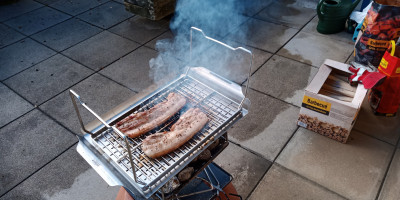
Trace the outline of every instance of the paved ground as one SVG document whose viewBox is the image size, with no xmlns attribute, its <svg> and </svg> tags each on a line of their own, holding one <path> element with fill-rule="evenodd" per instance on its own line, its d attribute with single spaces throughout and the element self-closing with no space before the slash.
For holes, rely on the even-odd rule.
<svg viewBox="0 0 400 200">
<path fill-rule="evenodd" d="M 108 186 L 75 151 L 77 140 L 74 134 L 80 130 L 67 91 L 70 87 L 79 92 L 96 111 L 103 113 L 153 84 L 149 77 L 149 60 L 158 55 L 154 45 L 157 40 L 172 37 L 167 20 L 152 22 L 124 11 L 121 1 L 95 0 L 80 1 L 76 0 L 21 0 L 14 4 L 0 7 L 0 199 L 114 199 L 119 188 Z M 296 123 L 302 92 L 325 58 L 346 62 L 350 58 L 353 47 L 349 34 L 321 35 L 315 29 L 318 19 L 315 12 L 316 1 L 261 1 L 248 7 L 244 15 L 248 17 L 241 26 L 250 27 L 248 40 L 234 39 L 236 43 L 246 45 L 255 52 L 255 64 L 249 96 L 252 103 L 249 115 L 235 125 L 229 132 L 231 144 L 215 161 L 234 176 L 233 182 L 242 198 L 254 199 L 400 199 L 400 151 L 398 143 L 400 132 L 399 118 L 383 118 L 374 116 L 365 102 L 348 144 L 344 145 L 299 127 Z"/>
</svg>

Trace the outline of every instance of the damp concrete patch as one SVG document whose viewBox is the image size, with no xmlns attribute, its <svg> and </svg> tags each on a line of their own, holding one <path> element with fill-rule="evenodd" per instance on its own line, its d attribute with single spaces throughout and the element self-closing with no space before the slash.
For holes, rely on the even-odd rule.
<svg viewBox="0 0 400 200">
<path fill-rule="evenodd" d="M 76 146 L 74 146 L 68 150 L 53 161 L 41 169 L 1 198 L 1 200 L 12 199 L 55 199 L 59 200 L 63 199 L 67 200 L 72 199 L 85 199 L 108 200 L 113 199 L 116 197 L 119 187 L 109 187 L 106 183 L 87 163 L 76 151 Z"/>
<path fill-rule="evenodd" d="M 309 65 L 294 61 L 280 56 L 274 55 L 271 59 L 260 68 L 252 77 L 250 87 L 262 92 L 270 95 L 280 99 L 297 106 L 301 106 L 301 100 L 304 95 L 304 90 L 315 75 L 317 73 L 318 69 Z"/>
<path fill-rule="evenodd" d="M 299 109 L 295 107 L 252 90 L 249 90 L 249 98 L 251 102 L 251 106 L 248 115 L 238 122 L 228 131 L 230 138 L 232 141 L 241 145 L 258 153 L 270 161 L 274 160 L 280 151 L 297 128 L 296 122 L 299 111 Z"/>
</svg>

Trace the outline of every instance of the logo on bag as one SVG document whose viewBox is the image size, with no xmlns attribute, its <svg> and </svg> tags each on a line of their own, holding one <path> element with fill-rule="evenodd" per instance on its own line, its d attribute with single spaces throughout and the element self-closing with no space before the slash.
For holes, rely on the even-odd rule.
<svg viewBox="0 0 400 200">
<path fill-rule="evenodd" d="M 368 39 L 368 41 L 367 45 L 378 48 L 385 48 L 385 49 L 389 47 L 390 41 L 377 40 L 373 39 Z"/>
<path fill-rule="evenodd" d="M 388 64 L 388 60 L 387 62 L 385 58 L 382 58 L 380 65 L 382 68 L 387 69 Z"/>
<path fill-rule="evenodd" d="M 304 96 L 302 103 L 302 107 L 306 108 L 311 110 L 325 115 L 329 115 L 329 114 L 331 107 L 331 103 L 330 103 L 313 98 L 312 97 Z"/>
</svg>

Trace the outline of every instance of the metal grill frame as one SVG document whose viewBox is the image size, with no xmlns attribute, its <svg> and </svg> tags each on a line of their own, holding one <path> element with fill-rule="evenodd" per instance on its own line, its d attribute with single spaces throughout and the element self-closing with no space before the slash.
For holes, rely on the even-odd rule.
<svg viewBox="0 0 400 200">
<path fill-rule="evenodd" d="M 161 187 L 174 176 L 179 172 L 213 142 L 225 133 L 227 129 L 231 126 L 238 120 L 248 113 L 247 109 L 243 108 L 246 99 L 250 78 L 252 63 L 251 58 L 248 77 L 244 96 L 240 86 L 202 67 L 189 67 L 185 74 L 164 87 L 154 92 L 110 119 L 106 122 L 83 102 L 80 97 L 74 91 L 70 90 L 70 95 L 74 105 L 82 129 L 86 134 L 78 136 L 79 141 L 77 150 L 110 186 L 119 185 L 123 186 L 135 194 L 139 193 L 146 199 L 150 197 Z M 209 134 L 193 145 L 194 146 L 182 154 L 184 155 L 174 162 L 149 183 L 141 183 L 136 176 L 136 167 L 138 166 L 133 160 L 132 155 L 132 150 L 136 150 L 140 144 L 130 145 L 133 141 L 128 138 L 114 126 L 110 126 L 109 124 L 113 125 L 126 116 L 146 106 L 152 98 L 167 95 L 171 86 L 187 79 L 191 79 L 201 84 L 212 91 L 210 94 L 217 94 L 224 98 L 230 103 L 235 102 L 237 107 L 231 116 L 215 127 Z M 125 157 L 121 159 L 116 160 L 118 161 L 130 160 L 123 164 L 128 170 L 124 171 L 115 160 L 109 154 L 113 154 L 111 149 L 103 149 L 96 140 L 102 137 L 103 134 L 115 134 L 114 140 L 120 139 L 119 145 L 125 148 L 125 152 L 120 153 Z M 103 124 L 90 131 L 86 130 L 81 117 L 76 102 L 76 98 L 81 105 L 91 113 Z M 253 59 L 252 52 L 241 47 L 234 48 L 219 41 L 208 37 L 199 28 L 191 27 L 191 42 L 192 40 L 192 30 L 199 31 L 208 39 L 224 46 L 234 51 L 241 50 L 249 53 Z M 190 48 L 190 58 L 192 50 L 192 42 Z M 129 163 L 131 167 L 132 175 L 129 171 Z M 146 173 L 138 167 L 142 174 Z M 204 98 L 200 103 L 208 98 Z M 197 95 L 198 91 L 193 93 Z M 146 135 L 152 134 L 148 132 Z M 206 114 L 210 117 L 209 113 Z M 210 84 L 209 82 L 215 82 Z M 174 117 L 179 118 L 179 116 Z"/>
<path fill-rule="evenodd" d="M 185 75 L 170 84 L 166 87 L 151 95 L 145 100 L 130 108 L 104 123 L 113 125 L 128 115 L 135 112 L 150 108 L 149 104 L 155 104 L 160 102 L 171 92 L 176 92 L 181 93 L 176 87 L 187 87 L 183 82 L 192 81 L 210 91 L 194 106 L 199 107 L 211 118 L 206 127 L 210 128 L 210 123 L 216 123 L 216 119 L 212 119 L 212 115 L 206 111 L 202 104 L 205 101 L 211 101 L 208 99 L 217 95 L 224 100 L 230 105 L 234 105 L 236 109 L 232 106 L 231 113 L 226 119 L 215 125 L 213 129 L 208 131 L 207 135 L 201 135 L 205 138 L 199 138 L 199 133 L 189 141 L 192 147 L 189 147 L 188 143 L 179 148 L 181 155 L 173 162 L 163 170 L 152 180 L 146 183 L 142 180 L 137 180 L 137 168 L 144 174 L 154 168 L 154 166 L 149 166 L 149 169 L 145 171 L 138 165 L 146 166 L 150 163 L 154 162 L 159 166 L 164 166 L 167 164 L 159 159 L 152 159 L 148 158 L 141 152 L 136 152 L 140 144 L 132 144 L 135 139 L 128 139 L 130 144 L 131 151 L 136 151 L 129 154 L 128 149 L 124 144 L 126 137 L 121 137 L 113 130 L 104 125 L 100 126 L 88 134 L 83 137 L 109 161 L 112 162 L 117 171 L 130 181 L 137 191 L 139 191 L 144 197 L 148 198 L 153 194 L 188 164 L 213 142 L 226 132 L 226 129 L 242 116 L 242 111 L 239 104 L 229 99 L 190 76 Z M 111 157 L 114 154 L 112 148 L 105 145 L 100 145 L 99 139 L 112 135 L 114 140 L 119 140 L 120 143 L 114 145 L 120 145 L 126 150 L 121 154 L 124 155 L 122 162 L 126 169 L 122 168 L 115 158 Z M 172 123 L 179 118 L 179 113 L 174 120 L 170 120 L 160 128 L 158 128 L 158 131 L 168 129 Z M 136 141 L 142 140 L 147 136 L 157 131 L 154 130 L 136 139 Z M 135 167 L 132 169 L 128 156 L 137 153 L 132 160 Z M 184 107 L 192 107 L 193 100 L 189 99 L 189 105 Z M 167 155 L 171 158 L 171 154 L 176 154 L 177 150 Z M 218 113 L 223 117 L 228 115 Z M 165 156 L 160 159 L 165 161 Z M 147 163 L 141 161 L 147 159 Z M 154 176 L 153 173 L 148 176 Z M 203 130 L 199 132 L 204 132 L 204 128 Z M 108 141 L 111 143 L 115 141 Z M 140 160 L 141 157 L 145 159 Z M 196 96 L 198 93 L 194 93 Z M 221 103 L 219 101 L 215 103 Z"/>
</svg>

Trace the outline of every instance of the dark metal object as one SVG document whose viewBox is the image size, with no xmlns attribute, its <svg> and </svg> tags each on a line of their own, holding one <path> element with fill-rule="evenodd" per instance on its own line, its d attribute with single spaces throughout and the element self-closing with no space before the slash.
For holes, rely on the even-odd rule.
<svg viewBox="0 0 400 200">
<path fill-rule="evenodd" d="M 130 192 L 144 198 L 164 198 L 165 194 L 159 189 L 185 167 L 205 149 L 224 134 L 228 128 L 247 113 L 248 102 L 246 98 L 248 83 L 244 95 L 240 86 L 202 67 L 189 67 L 185 73 L 175 80 L 144 98 L 138 102 L 133 104 L 107 121 L 104 120 L 86 105 L 74 91 L 70 90 L 70 95 L 80 123 L 85 134 L 78 136 L 79 141 L 77 149 L 82 156 L 99 174 L 111 186 L 120 185 L 125 187 Z M 207 115 L 210 120 L 205 127 L 184 145 L 173 152 L 157 159 L 147 158 L 141 149 L 141 143 L 145 137 L 156 132 L 167 131 L 174 122 L 179 119 L 180 113 L 178 113 L 161 126 L 137 138 L 128 138 L 113 126 L 120 120 L 133 113 L 144 111 L 165 100 L 167 95 L 172 92 L 179 93 L 188 100 L 186 105 L 182 108 L 181 112 L 193 107 L 199 108 Z M 87 130 L 84 125 L 77 105 L 76 98 L 81 105 L 95 116 L 103 124 L 91 130 Z M 239 50 L 246 52 L 252 57 L 252 53 L 248 50 L 241 47 L 235 48 L 208 37 L 202 33 L 205 37 L 234 51 Z M 247 81 L 250 82 L 251 62 Z M 203 32 L 192 26 L 192 30 Z M 227 138 L 225 144 L 227 145 Z"/>
</svg>

